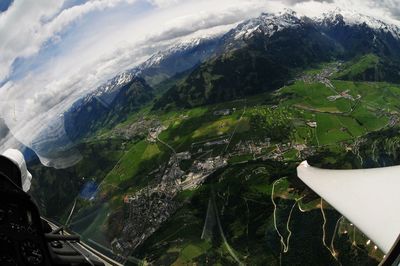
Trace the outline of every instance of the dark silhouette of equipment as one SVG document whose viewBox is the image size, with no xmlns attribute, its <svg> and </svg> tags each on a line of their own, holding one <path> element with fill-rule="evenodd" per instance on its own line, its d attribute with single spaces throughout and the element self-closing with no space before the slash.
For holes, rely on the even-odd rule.
<svg viewBox="0 0 400 266">
<path fill-rule="evenodd" d="M 53 229 L 46 221 L 42 219 L 36 206 L 29 195 L 23 191 L 21 181 L 21 172 L 18 166 L 11 160 L 4 156 L 0 156 L 0 266 L 7 266 L 21 265 L 32 266 L 44 266 L 61 265 L 65 266 L 74 265 L 84 265 L 99 266 L 105 264 L 86 249 L 79 243 L 80 239 L 79 236 L 66 234 L 63 227 Z"/>
</svg>

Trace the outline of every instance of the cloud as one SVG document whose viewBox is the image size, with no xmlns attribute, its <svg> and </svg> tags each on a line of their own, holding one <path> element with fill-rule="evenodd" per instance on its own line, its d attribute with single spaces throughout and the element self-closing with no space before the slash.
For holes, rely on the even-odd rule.
<svg viewBox="0 0 400 266">
<path fill-rule="evenodd" d="M 191 34 L 192 33 L 200 30 L 207 29 L 223 25 L 228 25 L 236 23 L 245 19 L 249 18 L 249 13 L 252 13 L 253 9 L 249 6 L 240 5 L 238 6 L 232 6 L 223 10 L 201 10 L 177 17 L 170 20 L 165 23 L 163 29 L 158 33 L 156 33 L 149 37 L 146 41 L 153 42 L 158 42 L 173 39 Z M 260 9 L 256 7 L 254 13 L 259 13 Z"/>
<path fill-rule="evenodd" d="M 293 5 L 306 2 L 314 2 L 312 1 L 308 0 L 283 0 L 284 3 L 291 5 Z M 326 3 L 332 3 L 335 1 L 333 0 L 315 0 L 313 1 L 315 2 Z"/>
<path fill-rule="evenodd" d="M 25 0 L 15 0 L 13 4 L 4 14 L 0 16 L 0 81 L 6 79 L 12 70 L 12 65 L 17 58 L 25 58 L 37 54 L 40 50 L 45 42 L 52 38 L 55 38 L 57 34 L 74 21 L 95 10 L 102 10 L 106 8 L 111 8 L 124 1 L 122 0 L 95 0 L 89 1 L 81 5 L 75 6 L 65 10 L 60 10 L 63 5 L 63 0 L 54 0 L 50 1 L 44 0 L 37 0 L 33 1 Z M 125 0 L 125 2 L 133 2 L 133 0 Z"/>
<path fill-rule="evenodd" d="M 369 0 L 365 1 L 368 2 L 372 9 L 373 8 L 382 8 L 392 15 L 394 19 L 400 19 L 400 5 L 398 1 L 396 0 L 373 0 L 367 1 Z"/>
<path fill-rule="evenodd" d="M 178 4 L 179 2 L 183 2 L 183 0 L 149 0 L 150 3 L 155 6 L 163 8 L 168 7 L 172 5 Z"/>
<path fill-rule="evenodd" d="M 11 70 L 11 66 L 15 59 L 19 57 L 23 57 L 32 55 L 38 52 L 40 46 L 43 42 L 42 27 L 41 20 L 54 15 L 58 11 L 61 6 L 61 1 L 48 1 L 44 0 L 32 1 L 16 0 L 10 7 L 8 10 L 0 15 L 0 81 L 8 77 Z"/>
</svg>

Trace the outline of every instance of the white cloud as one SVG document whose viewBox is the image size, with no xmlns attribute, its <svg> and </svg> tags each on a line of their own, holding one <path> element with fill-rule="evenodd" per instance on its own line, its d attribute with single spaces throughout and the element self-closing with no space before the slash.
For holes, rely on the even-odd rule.
<svg viewBox="0 0 400 266">
<path fill-rule="evenodd" d="M 185 0 L 149 0 L 150 3 L 155 6 L 163 8 L 168 7 L 172 5 L 176 4 L 180 2 L 182 2 Z"/>
<path fill-rule="evenodd" d="M 58 0 L 52 1 L 41 0 L 35 1 L 30 1 L 16 0 L 8 10 L 0 15 L 0 81 L 7 77 L 9 75 L 11 65 L 17 57 L 29 56 L 37 53 L 43 40 L 43 38 L 41 34 L 42 26 L 41 20 L 45 18 L 53 15 L 58 11 L 61 6 L 62 2 Z"/>
<path fill-rule="evenodd" d="M 0 15 L 0 82 L 9 76 L 13 62 L 18 58 L 22 58 L 32 56 L 38 53 L 44 43 L 61 31 L 73 21 L 80 18 L 86 14 L 95 10 L 102 10 L 106 8 L 111 8 L 124 1 L 122 0 L 95 0 L 89 1 L 81 5 L 72 7 L 60 12 L 64 0 L 54 0 L 50 1 L 44 0 L 37 0 L 33 1 L 25 0 L 15 0 L 12 6 L 5 12 Z M 126 2 L 133 2 L 133 0 L 126 0 Z"/>
</svg>

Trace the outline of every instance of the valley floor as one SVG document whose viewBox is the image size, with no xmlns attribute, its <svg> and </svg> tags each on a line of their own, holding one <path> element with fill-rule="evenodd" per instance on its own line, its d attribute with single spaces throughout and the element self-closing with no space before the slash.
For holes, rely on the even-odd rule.
<svg viewBox="0 0 400 266">
<path fill-rule="evenodd" d="M 105 161 L 104 168 L 87 175 L 87 179 L 96 183 L 96 194 L 88 198 L 80 196 L 70 224 L 71 228 L 97 247 L 134 263 L 161 265 L 185 265 L 192 263 L 208 265 L 377 265 L 384 255 L 354 226 L 304 185 L 296 176 L 296 165 L 306 159 L 314 166 L 345 169 L 389 165 L 397 162 L 400 109 L 397 103 L 400 95 L 400 87 L 389 83 L 344 81 L 335 78 L 342 64 L 332 63 L 315 70 L 306 72 L 293 83 L 272 93 L 257 95 L 245 99 L 189 109 L 173 110 L 168 112 L 143 110 L 112 130 L 103 131 L 86 143 L 85 149 L 91 148 L 93 153 L 112 152 Z M 88 163 L 85 158 L 76 173 Z M 57 214 L 59 219 L 65 219 L 66 213 Z M 145 137 L 139 135 L 146 131 Z"/>
</svg>

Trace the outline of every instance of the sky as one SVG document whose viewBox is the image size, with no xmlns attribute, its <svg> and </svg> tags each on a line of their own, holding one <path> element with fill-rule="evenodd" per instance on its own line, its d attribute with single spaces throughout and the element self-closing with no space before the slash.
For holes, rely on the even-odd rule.
<svg viewBox="0 0 400 266">
<path fill-rule="evenodd" d="M 221 34 L 246 19 L 257 16 L 262 12 L 278 12 L 288 7 L 304 15 L 315 16 L 337 7 L 355 10 L 399 25 L 400 13 L 399 0 L 329 0 L 325 1 L 287 0 L 113 0 L 0 0 L 0 116 L 15 139 L 4 138 L 0 139 L 0 152 L 9 147 L 16 145 L 15 138 L 27 146 L 32 147 L 39 134 L 52 129 L 51 136 L 55 138 L 64 134 L 62 114 L 72 103 L 119 73 L 131 68 L 149 58 L 152 54 L 176 43 L 191 39 L 196 36 Z"/>
</svg>

